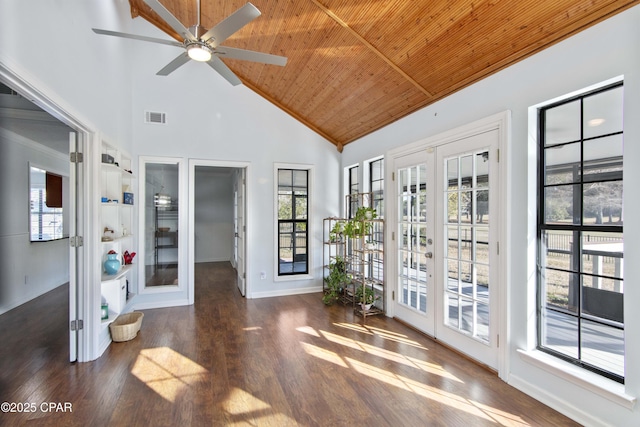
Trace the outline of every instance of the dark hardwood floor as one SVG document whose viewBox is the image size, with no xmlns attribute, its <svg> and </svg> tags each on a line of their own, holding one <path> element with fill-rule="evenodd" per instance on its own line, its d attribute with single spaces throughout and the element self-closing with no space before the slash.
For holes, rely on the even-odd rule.
<svg viewBox="0 0 640 427">
<path fill-rule="evenodd" d="M 349 308 L 339 305 L 325 307 L 319 294 L 249 300 L 241 297 L 235 285 L 235 273 L 228 263 L 197 264 L 195 306 L 146 310 L 140 334 L 132 341 L 112 344 L 100 359 L 87 363 L 68 364 L 67 311 L 58 309 L 66 306 L 67 291 L 63 288 L 0 316 L 0 401 L 28 405 L 35 413 L 0 413 L 0 425 L 76 426 L 212 426 L 235 425 L 258 426 L 521 426 L 568 426 L 577 424 L 502 382 L 497 376 L 392 319 L 380 316 L 368 317 L 365 327 Z M 54 408 L 42 402 L 61 403 Z"/>
</svg>

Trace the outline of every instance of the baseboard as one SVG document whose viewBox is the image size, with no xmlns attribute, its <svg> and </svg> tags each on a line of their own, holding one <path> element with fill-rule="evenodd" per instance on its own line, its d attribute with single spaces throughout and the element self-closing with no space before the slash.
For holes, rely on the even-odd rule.
<svg viewBox="0 0 640 427">
<path fill-rule="evenodd" d="M 594 427 L 610 427 L 610 424 L 598 419 L 576 407 L 572 405 L 560 397 L 530 383 L 515 375 L 511 374 L 508 380 L 508 384 L 539 401 L 553 409 L 577 422 L 582 425 Z"/>
<path fill-rule="evenodd" d="M 161 308 L 165 308 L 190 305 L 188 299 L 180 300 L 161 301 L 157 301 L 140 303 L 133 303 L 130 311 L 136 310 L 140 310 Z"/>
<path fill-rule="evenodd" d="M 251 299 L 255 299 L 273 297 L 289 296 L 296 295 L 322 292 L 322 286 L 314 286 L 310 287 L 298 288 L 273 291 L 259 292 L 252 292 L 251 296 L 247 297 Z"/>
<path fill-rule="evenodd" d="M 0 306 L 0 315 L 1 315 L 9 311 L 44 295 L 45 294 L 54 290 L 61 286 L 68 286 L 69 281 L 62 284 L 55 285 L 50 288 L 42 290 L 29 294 L 23 296 L 23 298 L 13 301 L 6 305 Z"/>
</svg>

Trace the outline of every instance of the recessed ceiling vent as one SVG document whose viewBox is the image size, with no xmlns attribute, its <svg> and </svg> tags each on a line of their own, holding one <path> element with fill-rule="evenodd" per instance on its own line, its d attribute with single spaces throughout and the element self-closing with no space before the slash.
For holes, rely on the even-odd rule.
<svg viewBox="0 0 640 427">
<path fill-rule="evenodd" d="M 166 124 L 166 113 L 159 112 L 145 111 L 145 123 L 154 124 Z"/>
</svg>

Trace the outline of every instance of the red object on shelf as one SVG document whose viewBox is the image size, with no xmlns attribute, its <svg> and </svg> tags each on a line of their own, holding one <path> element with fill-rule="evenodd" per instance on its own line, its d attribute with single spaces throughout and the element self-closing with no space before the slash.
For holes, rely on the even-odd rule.
<svg viewBox="0 0 640 427">
<path fill-rule="evenodd" d="M 132 264 L 132 261 L 136 254 L 135 252 L 130 253 L 127 251 L 125 251 L 123 255 L 124 260 L 124 264 L 127 265 Z"/>
</svg>

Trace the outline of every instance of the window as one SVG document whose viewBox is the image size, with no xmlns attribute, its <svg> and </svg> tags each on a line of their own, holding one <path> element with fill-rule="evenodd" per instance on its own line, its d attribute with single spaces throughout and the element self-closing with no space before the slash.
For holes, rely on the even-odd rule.
<svg viewBox="0 0 640 427">
<path fill-rule="evenodd" d="M 619 382 L 624 383 L 623 248 L 623 129 L 622 114 L 623 87 L 622 82 L 543 107 L 539 111 L 538 212 L 537 229 L 538 243 L 538 348 L 570 362 Z"/>
<path fill-rule="evenodd" d="M 30 166 L 30 216 L 29 220 L 30 226 L 30 241 L 47 241 L 59 239 L 64 237 L 63 192 L 63 177 L 39 168 Z"/>
<path fill-rule="evenodd" d="M 369 190 L 372 194 L 372 206 L 376 211 L 379 218 L 384 218 L 384 207 L 383 203 L 384 197 L 383 191 L 384 187 L 384 159 L 380 158 L 369 163 Z"/>
<path fill-rule="evenodd" d="M 309 188 L 309 170 L 293 169 L 278 169 L 277 173 L 278 187 L 278 276 L 288 275 L 307 274 L 309 270 L 308 259 L 308 210 Z"/>
<path fill-rule="evenodd" d="M 348 186 L 349 194 L 359 194 L 359 181 L 358 177 L 359 165 L 348 168 Z M 347 207 L 347 218 L 353 218 L 358 208 L 358 201 L 357 197 L 352 199 L 347 199 L 351 201 Z"/>
</svg>

